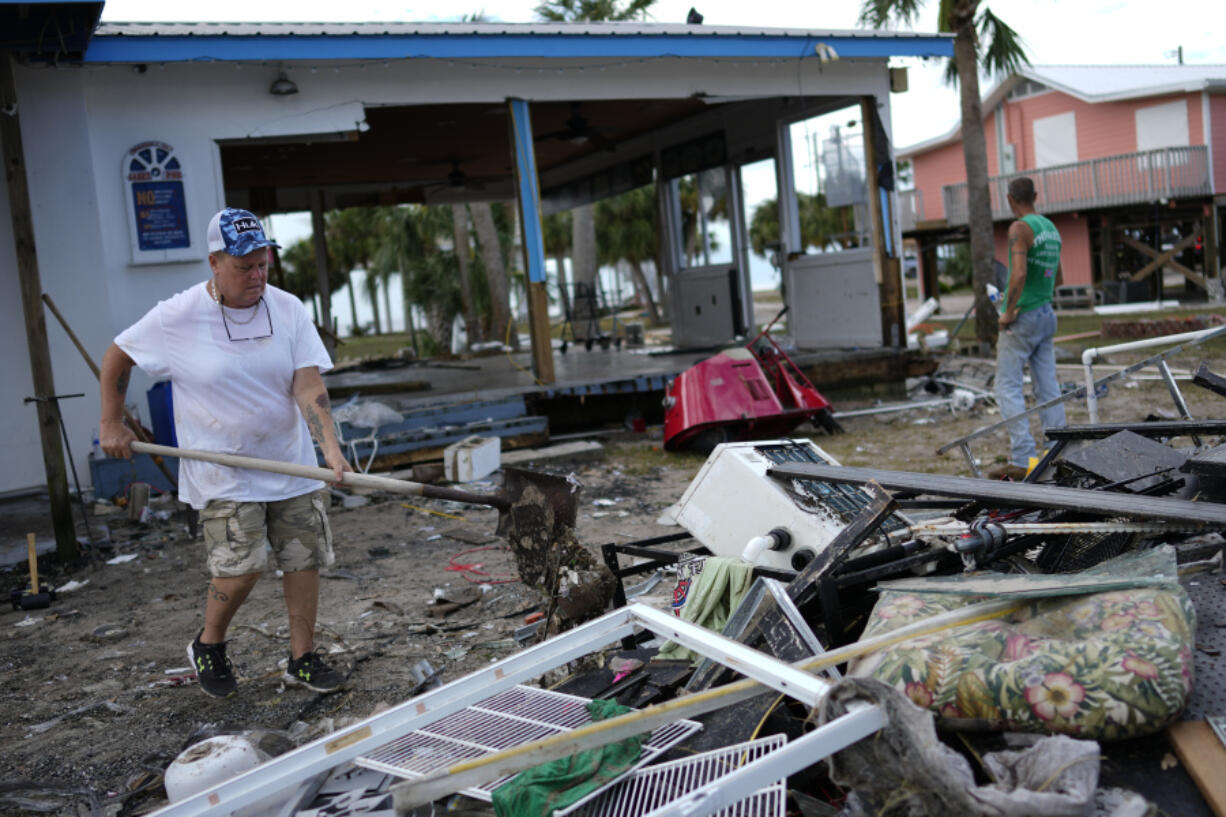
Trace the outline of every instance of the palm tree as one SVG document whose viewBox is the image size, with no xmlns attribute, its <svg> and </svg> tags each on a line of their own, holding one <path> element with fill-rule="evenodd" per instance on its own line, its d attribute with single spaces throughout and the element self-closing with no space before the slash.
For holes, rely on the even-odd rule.
<svg viewBox="0 0 1226 817">
<path fill-rule="evenodd" d="M 938 27 L 941 32 L 954 34 L 954 56 L 947 70 L 947 80 L 956 80 L 960 88 L 962 138 L 968 185 L 969 228 L 976 310 L 976 333 L 981 343 L 992 343 L 996 340 L 997 320 L 986 290 L 987 284 L 993 280 L 994 237 L 989 195 L 987 153 L 979 86 L 979 71 L 981 67 L 990 75 L 1002 75 L 1014 72 L 1029 62 L 1017 33 L 992 13 L 983 0 L 939 0 Z M 860 22 L 875 28 L 883 28 L 893 20 L 909 26 L 916 20 L 923 0 L 863 0 Z"/>
<path fill-rule="evenodd" d="M 534 10 L 539 19 L 551 22 L 583 22 L 645 20 L 655 0 L 627 0 L 624 5 L 618 0 L 544 0 Z M 597 248 L 595 218 L 591 204 L 574 208 L 572 215 L 572 271 L 577 290 L 580 283 L 585 284 L 593 294 L 597 270 Z M 588 313 L 595 302 L 591 299 L 574 303 L 573 327 L 586 327 L 596 316 Z"/>
<path fill-rule="evenodd" d="M 657 211 L 653 186 L 645 186 L 599 202 L 596 206 L 596 216 L 601 228 L 597 232 L 597 244 L 601 264 L 612 264 L 625 260 L 629 264 L 637 294 L 647 307 L 653 324 L 660 324 L 660 314 L 654 297 L 642 268 L 643 261 L 654 260 L 659 242 Z"/>
<path fill-rule="evenodd" d="M 471 273 L 472 250 L 470 236 L 468 211 L 464 203 L 453 203 L 451 207 L 452 215 L 454 243 L 454 251 L 456 255 L 462 306 L 466 328 L 467 340 L 470 345 L 483 339 L 475 303 Z"/>
<path fill-rule="evenodd" d="M 378 246 L 380 218 L 375 208 L 363 207 L 354 207 L 328 213 L 326 223 L 327 242 L 330 263 L 334 259 L 346 276 L 353 323 L 352 334 L 360 334 L 356 309 L 356 302 L 351 272 L 357 268 L 366 271 L 367 292 L 373 311 L 375 334 L 382 332 L 377 296 L 377 276 L 370 274 L 371 263 Z"/>
<path fill-rule="evenodd" d="M 420 306 L 427 316 L 427 332 L 436 350 L 446 352 L 451 348 L 451 320 L 462 310 L 455 253 L 442 249 L 442 245 L 451 238 L 453 231 L 450 208 L 406 205 L 384 209 L 381 215 L 380 244 L 373 261 L 374 267 L 381 271 L 400 271 L 406 320 L 415 354 L 421 355 L 412 316 L 414 306 Z"/>
<path fill-rule="evenodd" d="M 313 241 L 307 237 L 299 240 L 282 251 L 281 258 L 285 268 L 284 289 L 302 299 L 311 299 L 316 324 L 319 320 L 318 305 L 314 298 L 318 291 L 318 278 L 315 263 L 315 254 Z M 328 265 L 329 292 L 322 297 L 328 297 L 347 282 L 347 276 L 339 270 L 339 265 L 330 261 Z M 332 327 L 326 327 L 330 332 Z"/>
<path fill-rule="evenodd" d="M 842 235 L 841 218 L 845 211 L 850 211 L 852 207 L 831 208 L 826 205 L 824 194 L 811 195 L 797 191 L 800 219 L 802 246 L 825 250 L 837 242 L 845 250 L 850 244 L 849 239 Z M 762 202 L 753 211 L 748 230 L 751 247 L 756 254 L 763 255 L 767 252 L 767 244 L 780 239 L 777 199 L 770 199 Z"/>
<path fill-rule="evenodd" d="M 570 212 L 564 211 L 548 215 L 541 221 L 546 254 L 553 257 L 557 270 L 557 281 L 558 293 L 564 316 L 568 318 L 571 316 L 571 304 L 565 264 L 565 260 L 570 253 L 573 234 Z"/>
<path fill-rule="evenodd" d="M 616 0 L 546 0 L 535 8 L 535 12 L 540 19 L 551 22 L 612 21 L 646 20 L 648 16 L 648 10 L 655 0 L 631 0 L 623 6 Z"/>
<path fill-rule="evenodd" d="M 514 330 L 510 307 L 510 290 L 503 246 L 492 205 L 487 202 L 471 206 L 472 221 L 479 247 L 481 260 L 490 294 L 490 338 L 507 343 L 514 348 L 518 348 L 518 333 Z"/>
</svg>

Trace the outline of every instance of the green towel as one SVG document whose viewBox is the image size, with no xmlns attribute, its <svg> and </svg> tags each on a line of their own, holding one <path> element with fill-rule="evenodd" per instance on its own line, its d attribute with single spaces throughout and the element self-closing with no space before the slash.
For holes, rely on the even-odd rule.
<svg viewBox="0 0 1226 817">
<path fill-rule="evenodd" d="M 493 792 L 492 799 L 497 817 L 547 817 L 556 809 L 565 808 L 629 770 L 638 760 L 646 735 L 639 735 L 552 761 L 524 771 Z M 618 716 L 632 710 L 612 700 L 595 699 L 586 705 L 593 722 Z"/>
<path fill-rule="evenodd" d="M 681 610 L 681 618 L 716 632 L 722 632 L 732 614 L 738 607 L 750 588 L 753 580 L 753 566 L 737 559 L 721 557 L 708 557 L 701 572 L 697 574 L 688 592 L 685 604 Z M 696 659 L 693 652 L 674 642 L 668 642 L 660 648 L 657 655 L 659 659 L 673 660 Z"/>
</svg>

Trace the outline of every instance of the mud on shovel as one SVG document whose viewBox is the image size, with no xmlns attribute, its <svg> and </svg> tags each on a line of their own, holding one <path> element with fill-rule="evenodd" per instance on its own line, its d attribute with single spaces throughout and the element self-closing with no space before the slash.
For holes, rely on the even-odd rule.
<svg viewBox="0 0 1226 817">
<path fill-rule="evenodd" d="M 547 550 L 555 545 L 574 541 L 578 485 L 563 477 L 504 467 L 504 485 L 501 493 L 483 494 L 386 477 L 350 472 L 344 473 L 341 484 L 425 497 L 493 507 L 499 511 L 498 535 L 505 536 L 514 549 Z M 331 469 L 230 454 L 178 448 L 135 441 L 130 446 L 134 452 L 204 461 L 237 468 L 245 468 L 335 483 L 335 474 Z"/>
</svg>

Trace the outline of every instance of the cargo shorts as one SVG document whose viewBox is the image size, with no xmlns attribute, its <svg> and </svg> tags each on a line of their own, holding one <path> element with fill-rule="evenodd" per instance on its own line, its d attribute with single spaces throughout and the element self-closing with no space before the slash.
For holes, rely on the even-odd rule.
<svg viewBox="0 0 1226 817">
<path fill-rule="evenodd" d="M 211 576 L 225 578 L 261 573 L 268 567 L 268 550 L 270 545 L 275 566 L 284 572 L 330 567 L 335 561 L 331 531 L 326 512 L 327 492 L 319 491 L 280 501 L 264 502 L 239 502 L 231 500 L 212 500 L 200 513 L 206 552 L 207 567 Z"/>
</svg>

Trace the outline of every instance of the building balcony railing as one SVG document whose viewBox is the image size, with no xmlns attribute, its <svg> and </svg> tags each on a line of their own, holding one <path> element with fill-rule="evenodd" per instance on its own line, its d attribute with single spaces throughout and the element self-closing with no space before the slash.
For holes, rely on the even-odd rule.
<svg viewBox="0 0 1226 817">
<path fill-rule="evenodd" d="M 905 191 L 897 191 L 896 196 L 898 221 L 903 232 L 915 229 L 917 222 L 925 220 L 923 196 L 922 190 L 914 189 Z"/>
<path fill-rule="evenodd" d="M 1207 195 L 1212 193 L 1207 147 L 1202 145 L 1164 148 L 1103 158 L 992 177 L 988 180 L 994 221 L 1011 218 L 1006 198 L 1009 181 L 1018 176 L 1029 176 L 1034 180 L 1037 193 L 1036 210 L 1041 213 L 1057 213 Z M 952 226 L 968 224 L 968 188 L 966 183 L 943 186 L 942 194 L 947 223 Z"/>
</svg>

